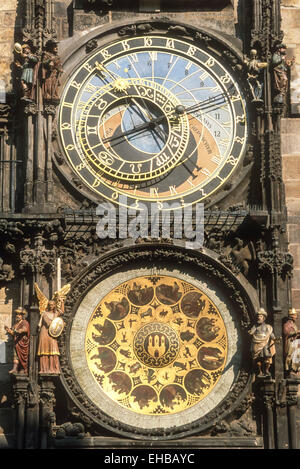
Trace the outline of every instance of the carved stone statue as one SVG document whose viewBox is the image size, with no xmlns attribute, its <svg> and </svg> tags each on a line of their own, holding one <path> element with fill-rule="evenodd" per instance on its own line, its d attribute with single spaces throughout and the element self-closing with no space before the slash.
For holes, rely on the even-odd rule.
<svg viewBox="0 0 300 469">
<path fill-rule="evenodd" d="M 290 308 L 288 315 L 288 320 L 284 323 L 283 327 L 284 349 L 285 369 L 288 373 L 297 374 L 300 370 L 300 332 L 296 324 L 297 314 L 295 308 Z"/>
<path fill-rule="evenodd" d="M 288 90 L 288 69 L 295 63 L 295 58 L 289 59 L 286 58 L 286 44 L 279 44 L 276 49 L 272 57 L 273 75 L 273 85 L 275 94 L 274 101 L 278 103 L 284 103 Z"/>
<path fill-rule="evenodd" d="M 47 42 L 45 51 L 42 58 L 42 91 L 44 100 L 53 102 L 57 102 L 59 99 L 60 77 L 62 73 L 62 67 L 60 58 L 58 55 L 58 43 L 53 40 Z"/>
<path fill-rule="evenodd" d="M 26 310 L 21 307 L 15 310 L 16 316 L 16 321 L 12 328 L 5 326 L 5 329 L 8 334 L 11 335 L 14 341 L 14 349 L 13 368 L 8 373 L 17 374 L 17 373 L 24 374 L 28 374 L 28 367 L 29 347 L 30 329 L 28 321 L 24 318 L 28 315 L 27 314 Z"/>
<path fill-rule="evenodd" d="M 85 433 L 83 424 L 79 422 L 75 423 L 67 422 L 57 428 L 55 438 L 58 439 L 62 439 L 68 437 L 83 438 Z"/>
<path fill-rule="evenodd" d="M 29 44 L 25 44 L 21 45 L 19 43 L 15 43 L 14 50 L 17 56 L 14 63 L 17 68 L 21 72 L 20 79 L 21 89 L 22 95 L 21 99 L 28 101 L 34 101 L 35 97 L 35 87 L 37 79 L 38 69 L 38 57 L 33 53 Z"/>
<path fill-rule="evenodd" d="M 244 241 L 239 238 L 235 238 L 235 244 L 232 249 L 230 253 L 230 254 L 234 261 L 236 265 L 238 265 L 245 276 L 247 276 L 249 272 L 249 264 L 253 258 L 253 254 L 254 250 L 252 244 L 253 243 L 248 243 L 248 244 L 244 246 Z"/>
<path fill-rule="evenodd" d="M 265 323 L 267 315 L 266 311 L 261 307 L 257 313 L 257 320 L 255 325 L 251 329 L 248 333 L 252 336 L 251 351 L 253 362 L 254 367 L 258 369 L 258 376 L 271 376 L 270 369 L 272 362 L 272 358 L 275 354 L 275 337 L 272 326 Z"/>
<path fill-rule="evenodd" d="M 70 284 L 65 285 L 64 287 L 54 294 L 53 298 L 49 302 L 46 296 L 42 293 L 37 284 L 35 283 L 36 292 L 39 302 L 40 315 L 39 330 L 39 341 L 37 354 L 39 357 L 40 368 L 39 372 L 47 374 L 59 374 L 60 372 L 59 358 L 60 354 L 58 345 L 57 338 L 62 332 L 64 324 L 61 318 L 64 311 L 64 301 L 66 296 L 70 289 Z"/>
<path fill-rule="evenodd" d="M 257 52 L 254 48 L 250 52 L 250 58 L 245 60 L 246 65 L 248 70 L 248 78 L 247 78 L 253 97 L 253 101 L 263 102 L 262 101 L 263 83 L 263 79 L 261 75 L 262 70 L 268 66 L 268 63 L 264 62 L 260 62 L 257 57 Z"/>
<path fill-rule="evenodd" d="M 10 281 L 14 278 L 15 274 L 14 269 L 13 271 L 12 265 L 8 264 L 5 264 L 2 258 L 0 256 L 0 280 L 9 281 Z"/>
</svg>

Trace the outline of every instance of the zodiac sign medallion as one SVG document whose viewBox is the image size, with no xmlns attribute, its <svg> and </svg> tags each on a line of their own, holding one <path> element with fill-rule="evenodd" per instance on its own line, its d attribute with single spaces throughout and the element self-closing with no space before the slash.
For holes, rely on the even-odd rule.
<svg viewBox="0 0 300 469">
<path fill-rule="evenodd" d="M 219 380 L 226 364 L 228 345 L 228 339 L 225 324 L 220 312 L 208 295 L 190 283 L 175 277 L 154 275 L 137 277 L 121 284 L 104 296 L 91 315 L 86 332 L 85 341 L 85 350 L 88 367 L 94 379 L 107 396 L 120 405 L 134 412 L 146 415 L 166 415 L 176 413 L 191 407 L 198 403 L 211 392 Z"/>
</svg>

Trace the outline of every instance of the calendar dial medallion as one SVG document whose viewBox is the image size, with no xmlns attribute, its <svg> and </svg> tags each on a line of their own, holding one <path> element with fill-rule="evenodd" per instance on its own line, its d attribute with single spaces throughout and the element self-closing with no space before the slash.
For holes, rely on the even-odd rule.
<svg viewBox="0 0 300 469">
<path fill-rule="evenodd" d="M 104 278 L 87 291 L 76 305 L 70 326 L 68 351 L 73 377 L 72 386 L 87 404 L 97 421 L 106 422 L 109 428 L 118 422 L 118 429 L 146 437 L 181 435 L 207 425 L 230 407 L 225 402 L 234 402 L 247 384 L 244 374 L 239 375 L 244 357 L 241 348 L 241 330 L 238 317 L 216 282 L 208 284 L 205 275 L 198 280 L 190 273 L 171 267 L 136 268 L 133 264 L 128 270 L 116 272 Z M 108 415 L 113 422 L 106 421 Z"/>
<path fill-rule="evenodd" d="M 120 196 L 126 196 L 128 205 L 138 207 L 140 203 L 157 203 L 162 209 L 164 202 L 179 202 L 181 206 L 202 201 L 222 187 L 238 166 L 243 156 L 247 139 L 248 123 L 245 101 L 239 85 L 222 61 L 215 55 L 185 39 L 154 34 L 147 36 L 136 36 L 112 42 L 93 53 L 77 68 L 66 85 L 60 106 L 59 117 L 60 140 L 68 162 L 74 172 L 96 196 L 117 203 L 123 203 Z"/>
</svg>

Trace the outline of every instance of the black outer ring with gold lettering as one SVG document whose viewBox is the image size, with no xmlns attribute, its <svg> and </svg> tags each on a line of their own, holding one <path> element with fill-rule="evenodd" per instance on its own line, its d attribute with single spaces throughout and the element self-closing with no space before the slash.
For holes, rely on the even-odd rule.
<svg viewBox="0 0 300 469">
<path fill-rule="evenodd" d="M 168 37 L 162 35 L 136 36 L 114 42 L 99 50 L 85 61 L 75 72 L 69 81 L 65 89 L 60 107 L 59 118 L 59 129 L 62 146 L 69 162 L 76 173 L 96 196 L 118 203 L 120 194 L 127 196 L 127 206 L 138 206 L 139 201 L 144 203 L 157 201 L 149 197 L 144 198 L 128 192 L 128 186 L 120 184 L 112 178 L 107 178 L 100 173 L 93 170 L 87 164 L 86 157 L 76 140 L 74 108 L 81 104 L 77 102 L 81 88 L 95 70 L 95 63 L 99 62 L 105 64 L 113 58 L 117 58 L 126 53 L 132 53 L 145 50 L 169 50 L 171 40 L 174 48 L 174 53 L 184 56 L 188 54 L 191 59 L 198 63 L 210 73 L 229 97 L 231 111 L 234 124 L 234 130 L 232 139 L 226 155 L 215 173 L 205 179 L 204 182 L 179 195 L 173 194 L 159 198 L 160 202 L 172 202 L 180 200 L 181 205 L 189 205 L 202 201 L 222 187 L 240 163 L 244 154 L 248 135 L 248 118 L 244 99 L 240 87 L 216 56 L 197 46 L 191 44 L 188 40 Z"/>
</svg>

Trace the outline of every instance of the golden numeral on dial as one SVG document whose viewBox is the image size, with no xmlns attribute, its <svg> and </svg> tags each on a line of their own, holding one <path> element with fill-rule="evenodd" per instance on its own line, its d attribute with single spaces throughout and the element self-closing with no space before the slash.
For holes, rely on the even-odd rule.
<svg viewBox="0 0 300 469">
<path fill-rule="evenodd" d="M 238 142 L 239 143 L 242 145 L 244 143 L 245 139 L 245 137 L 242 138 L 238 136 L 236 137 L 235 137 L 234 141 Z"/>
<path fill-rule="evenodd" d="M 169 144 L 171 148 L 172 146 L 172 149 L 175 149 L 179 147 L 180 143 L 179 139 L 175 136 L 171 134 L 170 137 Z"/>
<path fill-rule="evenodd" d="M 158 191 L 158 189 L 156 188 L 150 188 L 150 196 L 154 196 L 158 197 L 159 196 Z"/>
<path fill-rule="evenodd" d="M 110 58 L 111 56 L 111 55 L 108 51 L 107 49 L 103 49 L 101 52 L 105 59 Z"/>
<path fill-rule="evenodd" d="M 74 80 L 74 81 L 71 82 L 71 86 L 72 86 L 79 90 L 81 86 L 81 83 L 79 83 Z"/>
<path fill-rule="evenodd" d="M 227 160 L 227 162 L 234 166 L 235 165 L 237 164 L 238 158 L 236 158 L 232 155 L 230 155 Z"/>
<path fill-rule="evenodd" d="M 92 187 L 94 187 L 94 188 L 99 186 L 101 183 L 101 181 L 99 179 L 95 178 L 94 183 L 93 181 Z"/>
<path fill-rule="evenodd" d="M 93 67 L 89 64 L 86 64 L 82 67 L 85 69 L 89 72 L 91 73 L 93 71 Z"/>
<path fill-rule="evenodd" d="M 156 61 L 157 59 L 157 51 L 149 51 L 149 54 L 152 61 Z"/>
<path fill-rule="evenodd" d="M 175 44 L 174 39 L 167 39 L 166 43 L 166 47 L 169 48 L 175 48 Z"/>
<path fill-rule="evenodd" d="M 196 47 L 192 46 L 190 46 L 187 52 L 188 55 L 192 55 L 192 56 L 196 53 L 197 49 Z"/>
<path fill-rule="evenodd" d="M 86 167 L 85 163 L 81 163 L 77 165 L 75 166 L 77 167 L 75 167 L 77 171 L 80 171 Z"/>
<path fill-rule="evenodd" d="M 103 163 L 109 166 L 111 166 L 114 162 L 115 161 L 113 157 L 107 153 L 103 151 L 101 151 L 98 155 L 98 156 Z"/>
<path fill-rule="evenodd" d="M 144 45 L 145 47 L 153 45 L 152 44 L 152 39 L 149 37 L 145 37 L 144 40 Z"/>
<path fill-rule="evenodd" d="M 236 118 L 236 122 L 239 123 L 245 123 L 245 115 L 240 115 L 242 116 L 237 116 Z"/>
<path fill-rule="evenodd" d="M 77 105 L 77 108 L 80 109 L 84 109 L 87 103 L 83 101 L 79 101 Z"/>
<path fill-rule="evenodd" d="M 63 130 L 70 129 L 71 129 L 71 124 L 69 123 L 64 122 L 66 123 L 62 123 L 61 127 Z"/>
<path fill-rule="evenodd" d="M 143 164 L 138 163 L 136 164 L 130 164 L 130 165 L 132 172 L 132 173 L 136 174 L 140 173 L 142 165 Z"/>
<path fill-rule="evenodd" d="M 220 78 L 220 79 L 223 84 L 228 83 L 229 83 L 231 79 L 229 75 L 226 74 L 221 77 Z"/>
<path fill-rule="evenodd" d="M 106 101 L 101 98 L 99 104 L 98 102 L 97 106 L 99 110 L 103 110 L 107 105 L 107 101 Z"/>
<path fill-rule="evenodd" d="M 123 40 L 125 41 L 122 41 L 122 46 L 124 50 L 128 50 L 130 49 L 130 45 L 127 40 Z"/>
<path fill-rule="evenodd" d="M 164 164 L 169 160 L 170 156 L 165 154 L 166 153 L 163 153 L 155 157 L 156 162 L 157 166 L 160 166 Z"/>
<path fill-rule="evenodd" d="M 205 63 L 206 66 L 211 67 L 215 64 L 215 61 L 211 56 Z"/>
<path fill-rule="evenodd" d="M 238 94 L 236 95 L 232 95 L 230 96 L 230 100 L 233 102 L 240 100 L 241 100 L 241 96 Z"/>
</svg>

